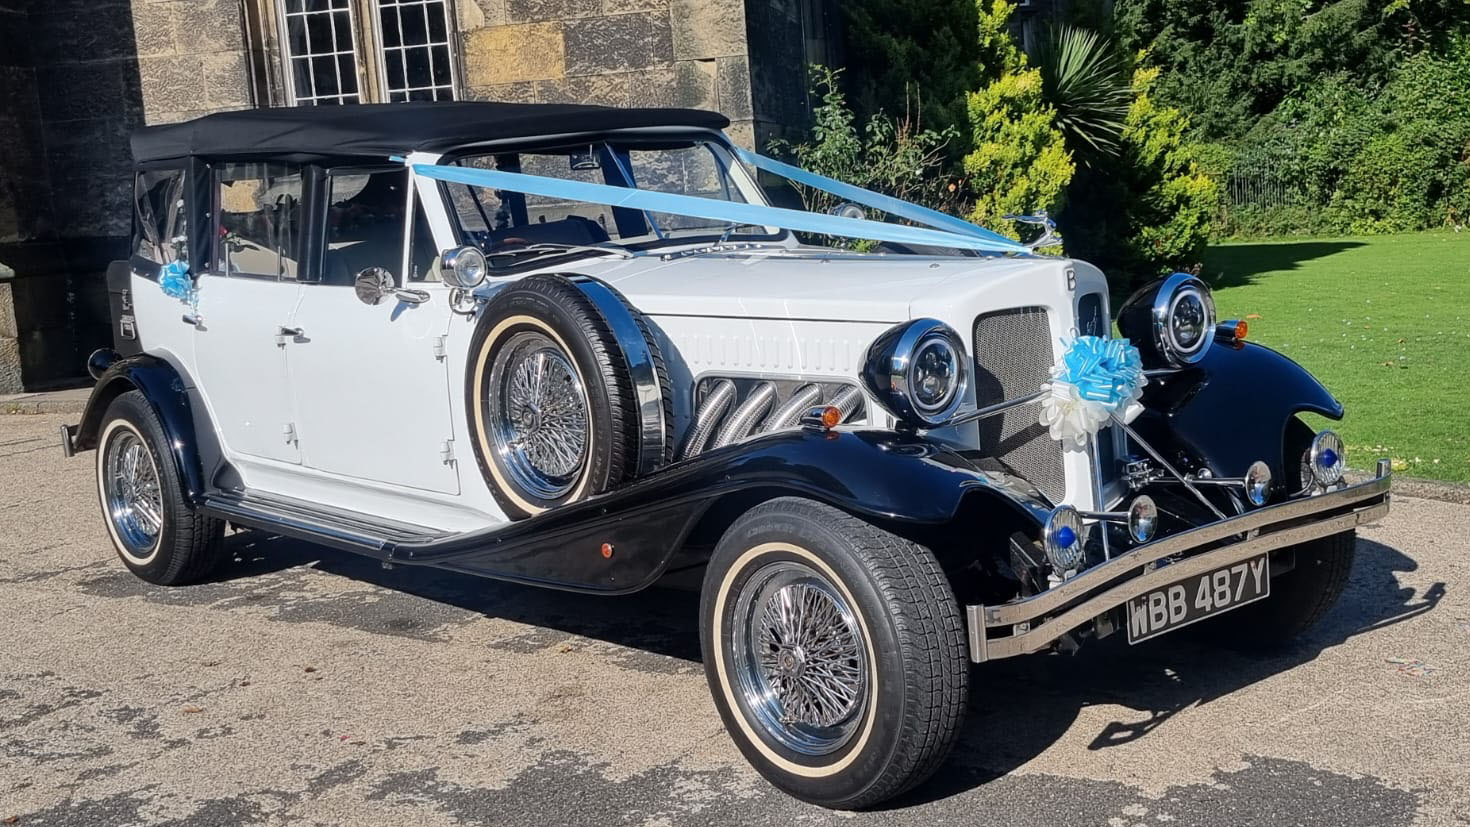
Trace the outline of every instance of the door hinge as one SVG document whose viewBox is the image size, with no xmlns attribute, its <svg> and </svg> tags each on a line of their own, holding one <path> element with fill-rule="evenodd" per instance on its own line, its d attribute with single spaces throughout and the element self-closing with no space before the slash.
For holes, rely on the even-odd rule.
<svg viewBox="0 0 1470 827">
<path fill-rule="evenodd" d="M 435 337 L 433 345 L 433 353 L 436 360 L 443 360 L 447 357 L 446 336 L 442 335 Z"/>
<path fill-rule="evenodd" d="M 454 449 L 454 439 L 443 440 L 441 451 L 441 459 L 444 464 L 452 464 L 455 462 Z"/>
<path fill-rule="evenodd" d="M 284 440 L 287 445 L 297 443 L 297 437 L 294 423 L 286 423 L 282 429 Z"/>
</svg>

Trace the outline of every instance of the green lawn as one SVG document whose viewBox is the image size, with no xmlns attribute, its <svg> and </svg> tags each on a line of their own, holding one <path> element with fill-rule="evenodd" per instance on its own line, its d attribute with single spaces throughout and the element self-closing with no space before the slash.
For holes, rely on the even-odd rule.
<svg viewBox="0 0 1470 827">
<path fill-rule="evenodd" d="M 1347 442 L 1350 467 L 1367 470 L 1378 456 L 1392 457 L 1396 471 L 1415 477 L 1470 482 L 1470 306 L 1470 232 L 1221 244 L 1207 251 L 1203 274 L 1214 289 L 1220 319 L 1248 319 L 1250 339 L 1281 351 L 1313 372 L 1346 407 L 1347 415 L 1337 428 Z"/>
</svg>

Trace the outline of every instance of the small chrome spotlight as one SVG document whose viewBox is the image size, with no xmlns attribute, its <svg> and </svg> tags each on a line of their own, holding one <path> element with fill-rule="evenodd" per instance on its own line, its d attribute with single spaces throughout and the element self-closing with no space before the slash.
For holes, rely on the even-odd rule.
<svg viewBox="0 0 1470 827">
<path fill-rule="evenodd" d="M 1154 535 L 1157 529 L 1158 519 L 1158 509 L 1152 498 L 1147 495 L 1139 495 L 1130 505 L 1127 512 L 1127 523 L 1129 534 L 1134 542 L 1140 544 L 1148 542 Z"/>
<path fill-rule="evenodd" d="M 1048 560 L 1056 573 L 1060 574 L 1077 569 L 1083 558 L 1083 526 L 1081 516 L 1077 510 L 1069 506 L 1059 506 L 1051 512 L 1043 529 L 1043 546 Z"/>
<path fill-rule="evenodd" d="M 1324 430 L 1314 437 L 1308 456 L 1308 463 L 1312 475 L 1316 482 L 1323 486 L 1329 486 L 1341 480 L 1345 469 L 1345 450 L 1341 439 L 1334 431 Z"/>
<path fill-rule="evenodd" d="M 1243 480 L 1244 493 L 1248 501 L 1253 505 L 1259 507 L 1264 505 L 1269 498 L 1272 481 L 1272 474 L 1268 465 L 1262 461 L 1256 461 L 1248 468 Z"/>
</svg>

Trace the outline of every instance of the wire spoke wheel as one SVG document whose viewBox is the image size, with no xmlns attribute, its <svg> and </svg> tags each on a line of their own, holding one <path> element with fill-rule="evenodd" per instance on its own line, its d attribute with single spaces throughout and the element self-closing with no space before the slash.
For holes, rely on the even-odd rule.
<svg viewBox="0 0 1470 827">
<path fill-rule="evenodd" d="M 149 557 L 157 544 L 162 529 L 164 509 L 158 470 L 151 453 L 138 436 L 130 430 L 120 430 L 107 444 L 102 467 L 107 516 L 128 553 L 139 559 Z"/>
<path fill-rule="evenodd" d="M 549 337 L 539 332 L 523 331 L 510 336 L 493 359 L 485 404 L 493 445 L 513 483 L 527 494 L 547 500 L 562 496 L 574 487 L 585 467 L 590 439 L 590 415 L 586 391 L 571 358 Z"/>
<path fill-rule="evenodd" d="M 868 686 L 864 641 L 853 611 L 839 591 L 812 568 L 797 562 L 783 561 L 764 566 L 749 579 L 737 599 L 730 643 L 739 695 L 753 722 L 757 723 L 774 742 L 797 753 L 812 756 L 826 755 L 844 746 L 856 730 L 867 702 Z"/>
</svg>

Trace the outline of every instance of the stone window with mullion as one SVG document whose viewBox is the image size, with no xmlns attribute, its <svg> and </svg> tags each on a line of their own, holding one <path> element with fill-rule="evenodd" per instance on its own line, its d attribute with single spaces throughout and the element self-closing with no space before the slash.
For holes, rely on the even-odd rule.
<svg viewBox="0 0 1470 827">
<path fill-rule="evenodd" d="M 453 46 L 452 11 L 449 0 L 275 0 L 283 49 L 282 60 L 289 101 L 298 105 L 454 99 L 458 79 Z"/>
</svg>

